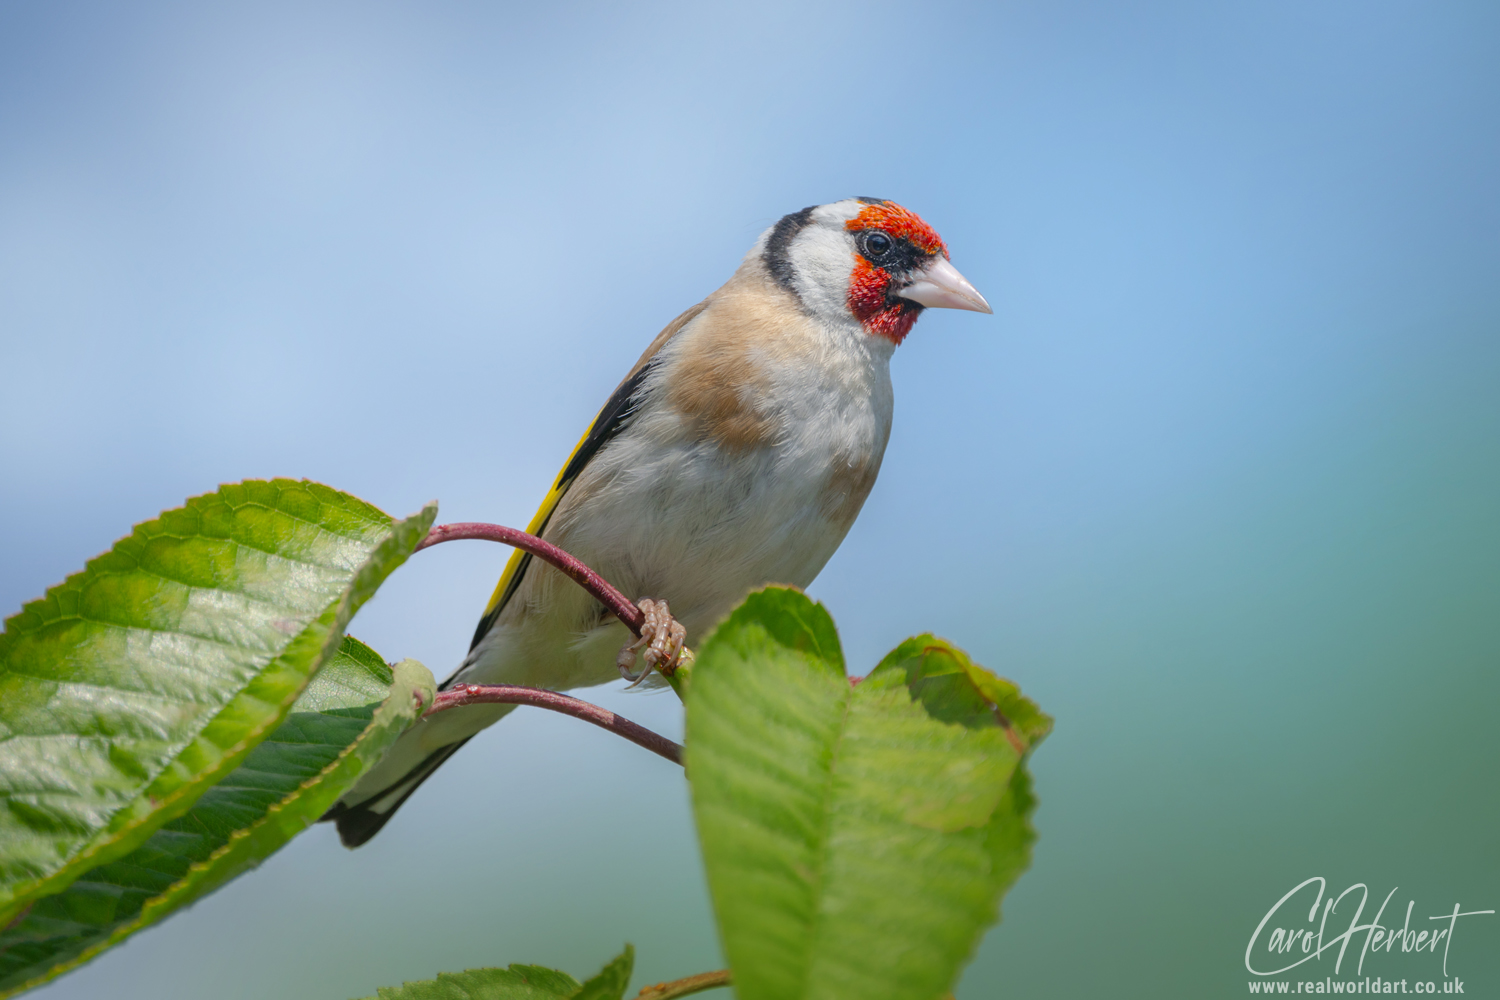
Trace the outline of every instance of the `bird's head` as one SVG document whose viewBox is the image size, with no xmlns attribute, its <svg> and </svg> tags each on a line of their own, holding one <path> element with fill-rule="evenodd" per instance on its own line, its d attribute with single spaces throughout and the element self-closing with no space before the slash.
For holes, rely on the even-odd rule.
<svg viewBox="0 0 1500 1000">
<path fill-rule="evenodd" d="M 758 251 L 773 279 L 797 296 L 807 310 L 831 318 L 853 318 L 869 333 L 900 345 L 924 307 L 953 308 L 992 313 L 984 297 L 950 264 L 947 248 L 937 233 L 916 214 L 891 201 L 871 198 L 852 198 L 786 215 L 763 237 Z"/>
</svg>

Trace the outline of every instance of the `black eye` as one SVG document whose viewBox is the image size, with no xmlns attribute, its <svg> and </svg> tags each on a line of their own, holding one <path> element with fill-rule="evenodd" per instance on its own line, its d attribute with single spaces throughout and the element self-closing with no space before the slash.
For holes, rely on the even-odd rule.
<svg viewBox="0 0 1500 1000">
<path fill-rule="evenodd" d="M 873 258 L 881 258 L 890 252 L 894 246 L 892 239 L 884 233 L 877 231 L 867 232 L 864 241 L 864 248 L 867 256 Z"/>
</svg>

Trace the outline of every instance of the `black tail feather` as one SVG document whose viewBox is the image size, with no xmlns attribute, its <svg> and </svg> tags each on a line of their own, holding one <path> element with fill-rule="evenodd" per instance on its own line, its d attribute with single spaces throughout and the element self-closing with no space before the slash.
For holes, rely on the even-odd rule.
<svg viewBox="0 0 1500 1000">
<path fill-rule="evenodd" d="M 338 802 L 320 817 L 319 822 L 335 822 L 342 844 L 351 849 L 361 846 L 376 835 L 404 803 L 446 759 L 468 742 L 468 738 L 442 747 L 430 754 L 398 781 L 358 804 L 351 806 Z M 401 796 L 385 809 L 380 810 L 370 807 L 404 786 Z"/>
</svg>

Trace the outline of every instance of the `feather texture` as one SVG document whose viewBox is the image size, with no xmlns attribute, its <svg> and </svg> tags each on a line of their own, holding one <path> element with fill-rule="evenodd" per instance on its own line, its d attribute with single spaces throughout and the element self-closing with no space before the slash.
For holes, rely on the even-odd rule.
<svg viewBox="0 0 1500 1000">
<path fill-rule="evenodd" d="M 665 599 L 694 644 L 752 588 L 773 582 L 805 586 L 818 574 L 848 531 L 874 484 L 889 437 L 893 405 L 888 363 L 896 344 L 864 327 L 847 305 L 858 254 L 848 224 L 870 205 L 853 199 L 796 213 L 766 232 L 727 284 L 668 324 L 617 387 L 565 463 L 527 529 L 574 554 L 631 597 Z M 518 684 L 567 690 L 616 679 L 615 658 L 630 633 L 590 596 L 549 566 L 517 551 L 508 562 L 461 666 L 443 683 Z M 367 840 L 461 742 L 508 713 L 510 706 L 481 705 L 449 710 L 418 722 L 330 814 L 350 846 Z"/>
<path fill-rule="evenodd" d="M 526 530 L 540 537 L 545 530 L 552 514 L 570 486 L 600 447 L 620 431 L 638 407 L 638 396 L 649 367 L 661 346 L 707 307 L 706 301 L 692 307 L 673 320 L 653 341 L 632 370 L 616 389 L 568 458 Z M 471 650 L 481 642 L 522 579 L 532 559 L 531 554 L 516 550 L 508 561 L 471 641 Z M 443 685 L 452 681 L 452 676 Z"/>
</svg>

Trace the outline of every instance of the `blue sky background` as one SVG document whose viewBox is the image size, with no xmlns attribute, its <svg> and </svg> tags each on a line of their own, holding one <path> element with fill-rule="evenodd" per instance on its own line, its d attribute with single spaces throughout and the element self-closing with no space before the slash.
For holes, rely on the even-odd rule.
<svg viewBox="0 0 1500 1000">
<path fill-rule="evenodd" d="M 1312 874 L 1417 901 L 1415 913 L 1500 906 L 1500 728 L 1500 70 L 1500 9 L 1489 3 L 590 4 L 60 3 L 0 6 L 0 613 L 9 614 L 141 521 L 223 481 L 278 475 L 317 478 L 401 514 L 436 496 L 445 519 L 523 524 L 592 414 L 655 331 L 726 278 L 760 231 L 785 212 L 858 193 L 894 198 L 931 221 L 997 314 L 928 313 L 894 359 L 898 414 L 885 468 L 860 520 L 812 591 L 829 605 L 858 671 L 910 633 L 935 630 L 1022 685 L 1058 722 L 1032 763 L 1041 802 L 1037 854 L 962 982 L 959 997 L 1221 996 L 1244 990 L 1243 949 L 1261 913 Z M 369 847 L 349 854 L 321 827 L 227 889 L 38 993 L 40 997 L 348 997 L 443 970 L 523 960 L 587 973 L 632 939 L 643 983 L 720 965 L 679 772 L 564 718 L 522 712 L 465 748 Z M 434 549 L 400 572 L 352 628 L 388 657 L 416 656 L 442 675 L 458 660 L 507 553 L 478 543 Z M 1448 963 L 1480 995 L 1500 989 L 1500 918 L 1474 918 Z M 597 699 L 665 732 L 681 725 L 671 698 L 599 692 Z M 1433 959 L 1390 955 L 1377 975 L 1442 980 Z"/>
</svg>

